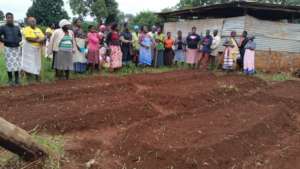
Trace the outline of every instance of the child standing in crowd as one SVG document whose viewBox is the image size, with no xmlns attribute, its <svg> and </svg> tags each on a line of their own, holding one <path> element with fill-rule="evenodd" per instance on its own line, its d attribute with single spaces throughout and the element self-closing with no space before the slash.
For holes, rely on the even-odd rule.
<svg viewBox="0 0 300 169">
<path fill-rule="evenodd" d="M 99 69 L 100 67 L 103 68 L 107 68 L 109 69 L 111 65 L 111 59 L 110 54 L 111 56 L 111 50 L 108 48 L 102 47 L 100 50 L 99 65 Z"/>
<path fill-rule="evenodd" d="M 175 63 L 176 67 L 179 61 L 182 65 L 183 65 L 185 61 L 185 52 L 186 44 L 183 37 L 182 36 L 182 31 L 178 31 L 177 33 L 177 37 L 175 41 Z"/>
<path fill-rule="evenodd" d="M 164 42 L 165 47 L 164 60 L 164 64 L 167 66 L 171 66 L 173 62 L 174 56 L 173 45 L 174 47 L 174 41 L 172 37 L 171 36 L 171 32 L 167 32 L 167 37 Z"/>
<path fill-rule="evenodd" d="M 255 72 L 255 55 L 256 43 L 254 41 L 255 36 L 254 38 L 254 36 L 250 36 L 248 39 L 248 41 L 246 45 L 245 46 L 245 54 L 243 60 L 244 58 L 243 70 L 244 68 L 244 73 L 247 75 L 253 75 Z"/>
<path fill-rule="evenodd" d="M 98 32 L 97 34 L 96 27 L 92 25 L 89 25 L 88 30 L 89 28 L 89 32 L 87 36 L 87 40 L 88 52 L 87 56 L 88 60 L 88 65 L 90 72 L 94 72 L 95 69 L 98 69 L 99 65 L 99 53 L 101 37 L 100 36 Z"/>
</svg>

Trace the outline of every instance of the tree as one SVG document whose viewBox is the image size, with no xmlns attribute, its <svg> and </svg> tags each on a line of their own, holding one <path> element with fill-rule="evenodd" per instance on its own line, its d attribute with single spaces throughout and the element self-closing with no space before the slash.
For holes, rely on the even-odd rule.
<svg viewBox="0 0 300 169">
<path fill-rule="evenodd" d="M 1 9 L 0 12 L 0 21 L 3 21 L 5 17 L 4 14 L 4 13 Z"/>
<path fill-rule="evenodd" d="M 136 15 L 134 19 L 133 18 L 133 22 L 132 24 L 136 25 L 145 26 L 152 27 L 150 26 L 157 25 L 161 25 L 162 23 L 162 21 L 157 15 L 150 11 L 143 11 Z"/>
<path fill-rule="evenodd" d="M 257 2 L 270 3 L 274 4 L 287 5 L 299 5 L 300 3 L 300 1 L 298 0 L 257 0 Z"/>
<path fill-rule="evenodd" d="M 89 16 L 87 15 L 94 17 L 99 21 L 105 21 L 106 25 L 107 24 L 118 21 L 118 16 L 119 12 L 118 7 L 118 3 L 114 0 L 69 0 L 70 6 L 71 8 L 73 13 L 78 15 L 81 16 Z"/>
<path fill-rule="evenodd" d="M 209 5 L 223 3 L 227 3 L 232 1 L 234 0 L 180 0 L 180 2 L 175 6 L 179 9 L 183 9 L 198 6 Z M 257 2 L 266 3 L 278 4 L 285 5 L 298 5 L 300 4 L 300 0 L 256 0 Z"/>
<path fill-rule="evenodd" d="M 64 1 L 62 0 L 33 0 L 33 2 L 32 6 L 28 9 L 27 14 L 27 16 L 32 16 L 36 18 L 38 24 L 40 24 L 46 26 L 50 24 L 59 22 L 62 19 L 69 19 L 67 12 L 63 9 L 64 3 Z"/>
</svg>

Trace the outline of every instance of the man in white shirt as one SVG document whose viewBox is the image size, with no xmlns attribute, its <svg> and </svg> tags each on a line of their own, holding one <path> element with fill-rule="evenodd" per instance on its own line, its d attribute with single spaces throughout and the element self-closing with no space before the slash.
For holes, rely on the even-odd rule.
<svg viewBox="0 0 300 169">
<path fill-rule="evenodd" d="M 214 30 L 213 35 L 213 41 L 211 47 L 212 50 L 210 60 L 210 64 L 214 65 L 215 63 L 216 58 L 219 54 L 219 50 L 221 49 L 219 49 L 221 42 L 221 38 L 218 33 L 218 30 Z"/>
</svg>

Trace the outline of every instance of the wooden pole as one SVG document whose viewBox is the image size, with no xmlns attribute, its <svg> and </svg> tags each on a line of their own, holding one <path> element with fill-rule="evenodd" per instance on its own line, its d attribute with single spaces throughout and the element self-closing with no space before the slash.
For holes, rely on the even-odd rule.
<svg viewBox="0 0 300 169">
<path fill-rule="evenodd" d="M 43 146 L 38 144 L 26 131 L 12 124 L 0 117 L 0 146 L 20 156 L 23 160 L 28 161 L 33 161 L 38 159 L 42 157 L 48 156 L 49 152 L 46 147 Z"/>
</svg>

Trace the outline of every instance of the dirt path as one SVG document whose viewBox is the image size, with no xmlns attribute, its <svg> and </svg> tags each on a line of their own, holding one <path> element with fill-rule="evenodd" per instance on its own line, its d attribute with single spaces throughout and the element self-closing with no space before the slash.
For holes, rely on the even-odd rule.
<svg viewBox="0 0 300 169">
<path fill-rule="evenodd" d="M 13 91 L 9 88 L 0 88 L 0 116 L 29 130 L 38 126 L 39 130 L 50 134 L 62 134 L 66 139 L 64 169 L 82 169 L 88 160 L 97 159 L 94 168 L 101 169 L 241 169 L 291 169 L 300 168 L 300 82 L 291 81 L 270 85 L 256 78 L 234 75 L 218 76 L 208 73 L 201 73 L 194 71 L 178 71 L 171 73 L 140 75 L 119 78 L 115 77 L 96 77 L 53 84 L 21 87 Z"/>
</svg>

